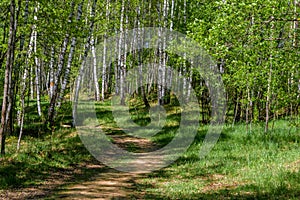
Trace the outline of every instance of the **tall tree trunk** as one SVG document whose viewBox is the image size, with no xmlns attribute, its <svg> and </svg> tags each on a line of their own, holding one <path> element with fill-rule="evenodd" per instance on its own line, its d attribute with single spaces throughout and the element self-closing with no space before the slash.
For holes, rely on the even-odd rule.
<svg viewBox="0 0 300 200">
<path fill-rule="evenodd" d="M 37 29 L 36 24 L 34 24 L 33 29 L 34 44 L 35 64 L 35 83 L 36 87 L 37 107 L 38 114 L 41 118 L 42 114 L 41 108 L 40 95 L 40 63 L 37 56 Z M 34 9 L 35 14 L 34 19 L 37 23 L 37 16 L 38 8 L 38 4 L 37 4 Z"/>
<path fill-rule="evenodd" d="M 19 120 L 20 118 L 19 124 L 20 128 L 18 140 L 17 147 L 17 152 L 20 148 L 20 144 L 23 132 L 24 120 L 25 110 L 24 112 L 25 107 L 25 103 L 26 87 L 26 82 L 28 74 L 28 60 L 27 58 L 21 84 L 20 98 L 20 102 L 21 106 L 20 112 L 19 116 L 20 114 Z M 30 40 L 29 49 L 28 55 L 29 53 L 30 55 L 30 49 L 32 49 L 32 40 Z"/>
<path fill-rule="evenodd" d="M 105 33 L 104 37 L 103 46 L 103 61 L 102 72 L 102 76 L 101 93 L 101 100 L 104 101 L 105 99 L 105 94 L 107 86 L 107 81 L 106 76 L 107 78 L 106 71 L 106 67 L 107 69 L 106 62 L 106 44 L 107 36 Z"/>
<path fill-rule="evenodd" d="M 250 107 L 249 109 L 250 98 L 248 81 L 247 82 L 247 89 L 246 87 L 247 95 L 247 99 L 248 101 L 246 107 L 246 132 L 249 133 L 249 111 Z M 248 79 L 248 75 L 247 78 Z"/>
<path fill-rule="evenodd" d="M 54 124 L 54 118 L 56 114 L 56 110 L 55 107 L 57 103 L 57 99 L 59 96 L 59 86 L 62 74 L 64 63 L 65 65 L 65 55 L 67 51 L 67 48 L 69 41 L 70 36 L 69 33 L 67 33 L 64 39 L 59 57 L 58 65 L 57 70 L 55 76 L 55 82 L 53 88 L 53 95 L 50 101 L 50 104 L 48 110 L 48 117 L 47 121 L 52 127 Z M 73 14 L 73 10 L 72 10 L 69 16 L 69 18 L 68 22 L 71 23 L 72 18 Z M 74 7 L 74 3 L 72 0 L 71 5 L 72 9 Z"/>
<path fill-rule="evenodd" d="M 162 80 L 161 97 L 161 101 L 162 105 L 166 103 L 165 100 L 167 88 L 166 89 L 167 77 L 168 79 L 166 72 L 167 59 L 166 46 L 166 36 L 164 33 L 162 40 L 162 67 L 162 77 L 161 82 Z M 163 16 L 164 28 L 167 28 L 168 20 L 168 0 L 164 0 L 163 9 Z"/>
<path fill-rule="evenodd" d="M 272 44 L 272 40 L 274 36 L 273 34 L 274 30 L 274 22 L 271 22 L 271 47 L 270 62 L 269 67 L 268 80 L 267 87 L 266 104 L 266 111 L 265 128 L 265 133 L 267 133 L 269 129 L 269 125 L 270 111 L 270 106 L 271 88 L 272 77 L 273 63 L 273 57 L 272 50 L 273 46 Z M 273 6 L 273 15 L 275 10 L 275 9 Z M 272 17 L 273 19 L 273 16 Z"/>
<path fill-rule="evenodd" d="M 266 111 L 265 128 L 265 133 L 267 133 L 269 129 L 269 119 L 270 103 L 270 99 L 271 93 L 270 95 L 271 90 L 271 86 L 272 72 L 272 62 L 270 63 L 268 82 L 267 89 L 266 106 Z M 272 54 L 270 57 L 270 60 L 272 60 Z"/>
<path fill-rule="evenodd" d="M 93 71 L 93 77 L 95 88 L 95 99 L 96 101 L 100 101 L 100 91 L 98 79 L 97 64 L 96 49 L 95 44 L 96 46 L 96 40 L 94 34 L 92 34 L 91 39 L 91 47 L 92 55 Z M 93 9 L 91 6 L 91 9 L 90 14 L 92 18 L 95 14 Z"/>
<path fill-rule="evenodd" d="M 57 101 L 57 109 L 59 109 L 61 105 L 62 100 L 65 94 L 65 90 L 66 90 L 69 79 L 70 71 L 71 71 L 71 67 L 73 59 L 74 51 L 75 53 L 76 41 L 77 41 L 76 37 L 72 37 L 71 45 L 69 54 L 67 64 L 64 75 L 63 81 L 61 87 L 60 94 Z M 77 16 L 77 21 L 80 21 L 82 13 L 82 3 L 80 3 L 78 7 Z"/>
<path fill-rule="evenodd" d="M 24 122 L 25 110 L 25 105 L 26 87 L 26 81 L 28 76 L 29 60 L 31 58 L 32 50 L 33 52 L 34 35 L 33 37 L 34 31 L 32 31 L 30 38 L 27 54 L 27 57 L 25 61 L 25 66 L 24 71 L 21 82 L 20 101 L 21 107 L 18 119 L 19 119 L 18 124 L 20 127 L 19 135 L 17 145 L 17 152 L 20 148 L 21 140 L 23 133 Z M 27 0 L 26 3 L 25 15 L 25 19 L 27 18 L 28 12 L 28 6 L 29 0 Z"/>
<path fill-rule="evenodd" d="M 28 19 L 28 15 L 29 11 L 28 13 L 29 0 L 26 0 L 25 10 L 24 15 L 24 19 L 25 23 L 23 24 L 27 25 Z M 25 34 L 23 34 L 25 33 L 21 34 L 20 47 L 20 51 L 21 53 L 24 49 L 25 39 Z M 18 125 L 19 127 L 21 123 L 21 109 L 18 113 L 17 119 Z M 27 54 L 25 53 L 21 54 L 18 55 L 18 60 L 22 58 L 22 56 L 26 57 Z M 20 86 L 21 85 L 22 88 L 23 83 L 21 78 Z M 25 72 L 27 65 L 26 65 L 24 69 L 24 74 Z M 22 69 L 18 67 L 21 72 Z M 25 62 L 27 61 L 25 57 Z M 28 74 L 28 69 L 27 72 Z M 21 103 L 21 98 L 20 101 Z"/>
<path fill-rule="evenodd" d="M 30 97 L 31 100 L 34 99 L 34 84 L 33 77 L 34 79 L 33 74 L 33 66 L 31 66 L 30 69 L 30 74 L 29 72 L 30 76 L 30 95 L 29 93 Z"/>
<path fill-rule="evenodd" d="M 125 55 L 121 55 L 121 51 L 124 39 L 124 27 L 123 29 L 124 23 L 124 16 L 125 4 L 125 0 L 122 0 L 121 11 L 120 21 L 120 25 L 119 32 L 120 30 L 120 35 L 118 43 L 118 62 L 117 73 L 120 77 L 119 85 L 120 97 L 121 97 L 120 101 L 121 105 L 124 105 L 125 103 L 125 93 L 124 89 L 125 73 L 126 67 L 124 63 L 124 56 L 127 56 Z"/>
<path fill-rule="evenodd" d="M 184 78 L 183 81 L 183 90 L 182 94 L 183 94 L 182 98 L 182 102 L 185 102 L 185 98 L 187 95 L 186 96 L 187 90 L 187 79 Z M 182 68 L 182 75 L 185 76 L 187 75 L 187 65 L 186 56 L 186 52 L 184 52 L 184 62 Z M 186 18 L 187 20 L 186 7 L 187 5 L 186 0 L 184 0 L 183 3 L 183 18 L 184 26 L 186 26 Z"/>
<path fill-rule="evenodd" d="M 80 85 L 84 75 L 84 69 L 85 71 L 87 57 L 91 47 L 91 38 L 94 28 L 94 17 L 96 16 L 93 16 L 90 22 L 89 32 L 88 35 L 87 40 L 84 47 L 84 53 L 82 57 L 82 60 L 81 65 L 79 71 L 79 73 L 75 82 L 74 94 L 73 101 L 73 110 L 72 108 L 73 124 L 75 127 L 76 123 L 76 118 L 78 101 L 80 88 Z M 95 0 L 93 1 L 92 10 L 94 14 L 97 0 Z"/>
<path fill-rule="evenodd" d="M 54 91 L 54 81 L 55 83 L 54 76 L 54 56 L 55 52 L 54 50 L 54 46 L 52 46 L 51 49 L 51 56 L 49 66 L 49 98 L 51 99 L 53 95 Z"/>
<path fill-rule="evenodd" d="M 97 72 L 98 74 L 97 69 L 97 61 L 95 45 L 95 41 L 94 36 L 92 36 L 91 41 L 92 45 L 91 47 L 93 62 L 92 61 L 93 65 L 93 78 L 95 86 L 95 99 L 96 101 L 100 101 L 100 91 L 98 79 Z"/>
<path fill-rule="evenodd" d="M 106 50 L 107 36 L 108 28 L 107 26 L 104 34 L 103 49 L 103 58 L 102 75 L 101 93 L 101 100 L 104 101 L 105 97 L 105 93 L 107 92 L 108 86 L 109 73 L 106 73 L 109 71 L 107 70 L 108 66 L 106 64 L 107 48 Z M 109 16 L 110 12 L 109 10 L 110 4 L 110 0 L 106 0 L 106 23 L 109 24 L 109 20 L 110 20 Z"/>
<path fill-rule="evenodd" d="M 13 92 L 11 87 L 12 81 L 12 72 L 14 63 L 15 43 L 16 26 L 15 25 L 15 0 L 11 0 L 10 3 L 10 28 L 9 33 L 8 48 L 6 64 L 5 73 L 4 87 L 3 98 L 2 108 L 1 115 L 0 141 L 1 151 L 1 155 L 5 155 L 5 140 L 7 135 L 10 134 L 11 130 L 11 124 L 9 124 L 13 122 L 10 121 L 11 107 L 9 107 L 9 104 L 11 104 Z"/>
<path fill-rule="evenodd" d="M 59 57 L 59 62 L 57 71 L 55 77 L 55 82 L 53 88 L 53 93 L 50 103 L 48 111 L 48 121 L 52 126 L 54 122 L 55 111 L 55 107 L 58 94 L 59 90 L 58 88 L 60 80 L 61 74 L 62 69 L 64 64 L 64 59 L 67 49 L 67 47 L 69 39 L 69 35 L 67 34 L 66 38 L 64 40 L 63 44 Z"/>
<path fill-rule="evenodd" d="M 141 93 L 140 94 L 142 97 L 145 107 L 148 109 L 150 108 L 150 105 L 146 96 L 146 93 L 144 83 L 144 78 L 142 73 L 143 73 L 142 59 L 143 49 L 140 49 L 136 51 L 137 53 L 138 65 L 139 73 L 138 77 L 139 75 L 138 82 L 139 80 L 140 89 Z M 140 4 L 137 8 L 137 14 L 136 19 L 137 25 L 137 29 L 140 29 L 141 27 L 141 7 Z M 144 43 L 143 38 L 144 38 L 143 34 L 142 36 L 140 31 L 137 31 L 137 38 L 136 36 L 137 41 L 135 41 L 139 44 L 143 44 Z"/>
</svg>

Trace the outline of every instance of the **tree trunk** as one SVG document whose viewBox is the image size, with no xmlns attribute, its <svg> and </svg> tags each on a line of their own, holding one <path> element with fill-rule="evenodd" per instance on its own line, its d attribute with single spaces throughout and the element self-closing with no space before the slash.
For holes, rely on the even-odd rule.
<svg viewBox="0 0 300 200">
<path fill-rule="evenodd" d="M 106 75 L 107 77 L 106 72 L 106 67 L 107 69 L 106 62 L 106 42 L 107 38 L 106 40 L 107 35 L 105 33 L 104 37 L 103 46 L 103 60 L 102 77 L 101 92 L 101 100 L 104 101 L 105 97 L 105 93 L 107 84 Z"/>
<path fill-rule="evenodd" d="M 102 76 L 101 93 L 101 100 L 104 101 L 105 97 L 105 93 L 107 90 L 107 78 L 106 80 L 107 74 L 105 73 L 107 73 L 106 56 L 107 51 L 106 47 L 107 37 L 107 33 L 105 33 L 109 30 L 106 30 L 104 34 L 103 49 L 103 61 L 102 72 Z M 109 10 L 110 0 L 107 0 L 106 3 L 106 18 L 107 24 L 109 21 Z"/>
<path fill-rule="evenodd" d="M 49 66 L 49 98 L 51 99 L 53 95 L 54 91 L 54 81 L 55 83 L 54 76 L 54 56 L 55 52 L 54 50 L 54 46 L 52 46 L 51 49 L 51 56 Z"/>
<path fill-rule="evenodd" d="M 97 70 L 97 60 L 96 56 L 95 41 L 94 36 L 92 36 L 91 41 L 91 45 L 92 45 L 91 47 L 93 63 L 93 76 L 95 87 L 95 99 L 96 101 L 100 101 L 100 90 L 98 81 Z"/>
<path fill-rule="evenodd" d="M 64 59 L 67 49 L 67 47 L 69 39 L 69 36 L 68 33 L 64 40 L 63 44 L 62 49 L 59 56 L 59 62 L 57 71 L 55 77 L 55 82 L 53 88 L 53 93 L 50 103 L 48 111 L 48 121 L 52 126 L 54 122 L 55 111 L 55 107 L 58 94 L 59 90 L 58 89 L 59 84 L 61 75 L 61 73 L 64 63 Z"/>
<path fill-rule="evenodd" d="M 272 53 L 271 51 L 270 57 L 269 73 L 268 76 L 267 92 L 266 99 L 266 111 L 265 128 L 265 133 L 267 133 L 269 129 L 270 107 L 271 88 L 272 77 L 272 73 L 273 57 Z M 271 38 L 273 38 L 274 22 L 271 22 Z M 271 50 L 272 52 L 272 46 L 273 46 L 271 42 Z M 273 7 L 273 14 L 275 10 Z M 273 19 L 273 16 L 272 17 Z"/>
<path fill-rule="evenodd" d="M 48 110 L 48 117 L 47 121 L 52 127 L 54 124 L 54 119 L 56 114 L 56 110 L 55 107 L 57 104 L 57 100 L 59 97 L 59 86 L 62 74 L 64 63 L 65 65 L 65 55 L 67 51 L 67 47 L 69 42 L 70 35 L 67 32 L 63 42 L 60 54 L 59 53 L 59 58 L 57 70 L 55 76 L 55 82 L 53 88 L 53 95 L 50 100 L 50 104 Z M 72 22 L 73 12 L 74 11 L 71 11 L 68 22 L 70 23 Z M 73 9 L 74 5 L 74 1 L 71 2 L 71 6 Z"/>
<path fill-rule="evenodd" d="M 5 140 L 7 135 L 10 134 L 11 130 L 11 124 L 10 117 L 11 111 L 9 105 L 11 103 L 12 99 L 12 92 L 13 92 L 11 87 L 12 81 L 12 71 L 14 63 L 15 43 L 15 36 L 16 32 L 15 21 L 15 0 L 11 0 L 10 3 L 10 28 L 9 33 L 8 48 L 6 64 L 5 73 L 4 88 L 3 99 L 1 115 L 0 141 L 1 149 L 1 155 L 5 155 Z"/>
<path fill-rule="evenodd" d="M 78 75 L 75 84 L 73 102 L 72 117 L 73 115 L 73 124 L 75 127 L 76 123 L 76 117 L 78 101 L 80 88 L 80 85 L 84 75 L 84 71 L 86 66 L 86 61 L 91 45 L 91 39 L 92 33 L 94 29 L 94 17 L 96 16 L 93 16 L 90 23 L 89 32 L 86 43 L 85 42 L 84 53 L 82 57 L 82 60 Z M 95 12 L 95 8 L 97 0 L 95 0 L 93 1 L 93 5 L 92 8 L 94 14 Z"/>
<path fill-rule="evenodd" d="M 140 50 L 136 50 L 137 54 L 139 74 L 138 75 L 139 77 L 137 81 L 139 81 L 140 89 L 138 87 L 138 90 L 140 90 L 140 94 L 142 97 L 145 106 L 148 110 L 150 107 L 150 105 L 146 96 L 145 86 L 144 85 L 144 78 L 142 73 L 143 73 L 142 59 L 143 49 L 138 49 Z M 141 19 L 140 21 L 141 13 L 141 8 L 142 7 L 138 6 L 137 11 L 137 19 L 136 17 L 137 25 L 137 29 L 140 29 L 141 27 Z M 138 44 L 142 44 L 144 43 L 143 38 L 143 36 L 139 30 L 137 33 L 136 39 L 138 40 L 136 41 Z"/>
<path fill-rule="evenodd" d="M 41 118 L 42 115 L 40 99 L 40 64 L 37 55 L 37 29 L 36 24 L 34 24 L 33 29 L 34 44 L 35 62 L 35 83 L 36 87 L 37 103 L 37 108 L 38 114 Z M 38 5 L 36 5 L 34 10 L 35 13 L 34 20 L 37 21 L 37 17 L 36 15 L 38 11 Z"/>
<path fill-rule="evenodd" d="M 121 105 L 125 105 L 125 93 L 124 89 L 125 79 L 125 73 L 126 67 L 124 63 L 124 56 L 127 56 L 125 55 L 121 55 L 121 51 L 124 39 L 123 40 L 124 34 L 124 29 L 123 27 L 125 3 L 125 0 L 122 0 L 121 11 L 120 21 L 120 25 L 119 32 L 120 30 L 120 35 L 118 43 L 118 62 L 117 73 L 120 77 L 119 85 L 120 95 L 121 99 L 120 100 Z"/>
<path fill-rule="evenodd" d="M 239 102 L 240 100 L 240 96 L 241 98 L 243 94 L 242 93 L 241 91 L 239 94 L 237 90 L 236 92 L 237 96 L 236 97 L 236 101 L 234 111 L 234 117 L 232 125 L 233 128 L 235 122 L 240 122 L 241 118 L 240 120 L 241 116 L 241 103 Z"/>
<path fill-rule="evenodd" d="M 272 70 L 272 63 L 271 61 L 269 71 L 269 75 L 267 89 L 266 105 L 266 112 L 265 127 L 265 133 L 267 133 L 269 128 L 269 119 L 270 103 L 270 96 L 271 86 Z M 272 56 L 271 54 L 270 60 L 272 60 Z"/>
<path fill-rule="evenodd" d="M 65 94 L 65 90 L 66 90 L 69 79 L 70 71 L 71 71 L 71 67 L 73 59 L 74 51 L 75 53 L 76 41 L 77 41 L 76 37 L 72 37 L 71 45 L 69 54 L 67 64 L 65 71 L 65 72 L 62 84 L 59 97 L 57 101 L 57 109 L 59 109 L 61 105 L 62 100 Z M 82 13 L 82 4 L 83 3 L 79 4 L 77 14 L 77 21 L 80 21 Z"/>
</svg>

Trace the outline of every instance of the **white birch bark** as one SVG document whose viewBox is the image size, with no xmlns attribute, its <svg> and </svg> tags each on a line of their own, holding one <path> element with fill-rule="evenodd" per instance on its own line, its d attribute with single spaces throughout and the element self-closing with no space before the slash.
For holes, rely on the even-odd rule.
<svg viewBox="0 0 300 200">
<path fill-rule="evenodd" d="M 124 85 L 124 71 L 126 70 L 125 67 L 124 62 L 124 58 L 122 58 L 126 55 L 121 55 L 121 51 L 123 44 L 124 30 L 123 26 L 124 22 L 124 16 L 125 4 L 125 0 L 122 0 L 121 10 L 120 23 L 119 32 L 120 30 L 120 35 L 118 43 L 118 63 L 117 74 L 119 74 L 120 78 L 119 86 L 120 92 L 120 97 L 121 97 L 120 101 L 122 102 L 119 102 L 123 105 L 125 104 Z"/>
<path fill-rule="evenodd" d="M 165 33 L 162 39 L 163 39 L 162 48 L 163 48 L 162 55 L 162 85 L 161 96 L 162 104 L 166 103 L 165 102 L 166 84 L 167 80 L 166 71 L 167 58 L 166 49 L 166 37 Z M 164 0 L 163 12 L 164 26 L 166 29 L 168 21 L 167 15 L 168 17 L 168 0 Z"/>
<path fill-rule="evenodd" d="M 166 43 L 166 38 L 165 34 L 163 37 L 162 33 L 162 29 L 160 29 L 158 34 L 160 34 L 158 36 L 160 39 L 159 56 L 159 66 L 158 86 L 158 101 L 159 105 L 164 105 L 166 86 L 166 71 L 167 55 L 165 51 Z M 168 6 L 167 0 L 164 0 L 163 4 L 162 13 L 163 26 L 167 28 L 167 24 Z"/>
<path fill-rule="evenodd" d="M 55 53 L 53 45 L 51 48 L 51 56 L 49 66 L 49 98 L 51 99 L 53 95 L 54 91 L 54 81 L 55 83 L 54 76 L 54 55 Z"/>
<path fill-rule="evenodd" d="M 146 96 L 145 86 L 144 83 L 143 66 L 142 56 L 143 54 L 143 49 L 139 49 L 138 51 L 137 49 L 138 54 L 138 58 L 139 78 L 138 78 L 141 94 L 144 104 L 146 108 L 150 108 L 150 105 Z M 141 45 L 137 45 L 139 46 L 142 46 L 144 43 L 144 35 L 142 35 L 142 33 L 138 31 L 137 34 L 137 38 L 136 36 L 137 41 L 135 41 Z M 140 5 L 137 9 L 137 14 L 138 12 L 137 19 L 137 28 L 140 29 L 141 27 L 141 7 Z M 146 79 L 148 78 L 149 74 L 147 74 Z M 143 2 L 140 4 L 143 5 Z"/>
<path fill-rule="evenodd" d="M 34 56 L 35 64 L 35 76 L 36 94 L 37 108 L 38 114 L 41 118 L 42 114 L 41 108 L 40 95 L 40 64 L 37 55 L 37 28 L 35 23 L 33 26 L 33 30 L 34 46 L 34 50 L 35 58 Z M 36 5 L 34 9 L 35 14 L 34 19 L 36 22 L 37 20 L 37 14 L 39 5 Z"/>
<path fill-rule="evenodd" d="M 24 15 L 25 26 L 26 24 L 27 26 L 28 18 L 28 8 L 29 0 L 26 0 Z M 20 47 L 20 48 L 21 53 L 24 49 L 25 38 L 25 34 L 22 34 L 21 36 Z M 18 112 L 17 119 L 17 123 L 19 127 L 21 124 L 21 113 L 22 107 Z M 21 78 L 20 85 L 22 88 L 23 83 L 22 79 Z M 24 74 L 26 69 L 27 70 L 26 65 L 24 69 Z M 19 54 L 18 58 L 20 58 L 22 54 Z M 21 96 L 20 98 L 20 103 L 21 101 Z M 27 61 L 26 59 L 25 57 L 25 61 Z M 26 57 L 26 52 L 25 55 Z"/>
<path fill-rule="evenodd" d="M 75 84 L 74 92 L 73 103 L 72 115 L 73 117 L 73 124 L 75 127 L 76 123 L 76 117 L 78 101 L 80 88 L 81 82 L 84 76 L 84 71 L 86 64 L 87 57 L 91 47 L 91 39 L 92 33 L 94 29 L 94 18 L 92 18 L 90 23 L 89 32 L 86 43 L 85 42 L 84 49 L 85 49 L 82 58 L 81 67 L 80 65 L 79 73 L 76 79 Z M 94 0 L 93 3 L 92 9 L 94 10 L 96 5 L 97 0 Z"/>
<path fill-rule="evenodd" d="M 58 86 L 59 86 L 62 74 L 63 67 L 65 63 L 65 56 L 67 49 L 67 48 L 69 41 L 70 36 L 67 32 L 63 42 L 60 54 L 59 53 L 57 72 L 56 70 L 55 77 L 55 82 L 53 88 L 53 94 L 51 98 L 50 103 L 48 110 L 48 121 L 52 126 L 54 123 L 54 118 L 56 114 L 55 111 L 56 113 L 55 107 L 57 103 L 57 99 L 59 96 L 59 90 Z M 73 11 L 72 11 L 69 16 L 69 18 L 68 22 L 71 23 L 71 20 L 73 15 Z M 74 7 L 74 3 L 72 0 L 71 5 L 72 9 Z"/>
<path fill-rule="evenodd" d="M 162 40 L 162 28 L 159 28 L 158 31 L 158 60 L 159 58 L 158 64 L 159 62 L 158 70 L 157 85 L 157 89 L 158 105 L 162 105 L 162 89 L 163 91 L 162 82 L 163 76 L 162 78 L 163 64 L 163 55 L 162 45 L 163 47 Z M 162 13 L 162 9 L 160 3 L 158 8 L 159 12 L 158 14 L 160 19 L 162 18 L 161 11 Z M 161 19 L 160 21 L 162 21 Z M 164 1 L 165 3 L 165 0 Z"/>
<path fill-rule="evenodd" d="M 104 34 L 103 49 L 103 55 L 102 59 L 103 59 L 102 73 L 102 77 L 101 92 L 101 100 L 104 101 L 105 97 L 105 93 L 107 89 L 107 81 L 106 76 L 107 78 L 106 72 L 107 74 L 106 58 L 107 54 L 106 56 L 107 51 L 106 47 L 107 37 L 107 29 Z M 110 0 L 107 0 L 106 3 L 106 23 L 109 23 L 109 12 Z"/>
<path fill-rule="evenodd" d="M 266 111 L 265 128 L 265 133 L 267 133 L 269 129 L 269 119 L 270 105 L 271 87 L 272 77 L 273 63 L 273 57 L 272 53 L 271 51 L 270 57 L 270 63 L 268 77 L 267 89 L 266 100 Z M 271 22 L 271 40 L 274 36 L 273 37 L 274 26 L 274 22 Z M 273 46 L 271 42 L 271 50 L 272 52 L 272 46 Z M 275 10 L 273 7 L 273 14 Z M 273 16 L 272 17 L 273 19 Z"/>
<path fill-rule="evenodd" d="M 68 82 L 72 64 L 74 52 L 75 52 L 76 44 L 77 40 L 76 37 L 72 37 L 71 45 L 70 50 L 68 57 L 67 65 L 65 69 L 65 72 L 63 80 L 59 97 L 57 101 L 57 108 L 60 108 L 63 97 L 64 97 L 65 91 L 67 87 Z M 78 7 L 77 16 L 77 20 L 78 22 L 81 18 L 82 12 L 82 4 L 79 4 Z"/>
<path fill-rule="evenodd" d="M 104 101 L 105 97 L 105 92 L 107 87 L 105 86 L 107 85 L 106 80 L 107 82 L 106 77 L 106 67 L 107 69 L 106 62 L 106 44 L 107 38 L 106 40 L 107 35 L 105 33 L 104 37 L 103 46 L 103 60 L 102 73 L 102 77 L 101 92 L 101 100 Z"/>
<path fill-rule="evenodd" d="M 95 87 L 95 99 L 96 101 L 100 101 L 100 90 L 98 81 L 97 66 L 97 61 L 95 45 L 95 41 L 94 36 L 92 36 L 91 41 L 92 46 L 91 47 L 93 62 L 92 61 L 93 65 L 93 76 Z"/>
<path fill-rule="evenodd" d="M 6 64 L 5 73 L 3 96 L 1 115 L 0 139 L 1 152 L 1 156 L 5 154 L 5 143 L 6 135 L 10 133 L 11 132 L 10 128 L 10 124 L 11 122 L 9 121 L 10 115 L 10 109 L 12 109 L 8 106 L 11 105 L 12 97 L 12 90 L 11 86 L 12 80 L 12 73 L 14 62 L 14 58 L 15 48 L 14 50 L 15 42 L 16 29 L 15 22 L 15 0 L 11 0 L 10 3 L 10 27 L 9 31 L 8 48 Z"/>
<path fill-rule="evenodd" d="M 185 102 L 185 98 L 183 97 L 186 97 L 187 89 L 187 81 L 184 77 L 183 82 L 183 93 L 182 91 L 183 96 L 182 98 L 183 102 Z M 184 53 L 184 57 L 183 70 L 183 76 L 185 76 L 186 78 L 187 73 L 186 58 L 186 53 Z M 184 20 L 184 25 L 186 25 L 186 0 L 184 0 L 183 10 Z"/>
<path fill-rule="evenodd" d="M 31 65 L 30 70 L 30 98 L 31 100 L 34 99 L 34 86 L 33 77 L 34 79 L 33 74 L 33 68 Z"/>
<path fill-rule="evenodd" d="M 20 148 L 21 139 L 23 134 L 24 121 L 24 117 L 25 113 L 24 112 L 25 104 L 26 86 L 26 81 L 28 74 L 28 67 L 29 65 L 28 60 L 30 59 L 33 48 L 33 44 L 34 40 L 33 38 L 33 34 L 31 34 L 28 51 L 28 57 L 26 60 L 25 67 L 21 82 L 20 100 L 21 108 L 19 114 L 19 119 L 18 124 L 20 127 L 19 135 L 17 145 L 17 152 Z"/>
</svg>

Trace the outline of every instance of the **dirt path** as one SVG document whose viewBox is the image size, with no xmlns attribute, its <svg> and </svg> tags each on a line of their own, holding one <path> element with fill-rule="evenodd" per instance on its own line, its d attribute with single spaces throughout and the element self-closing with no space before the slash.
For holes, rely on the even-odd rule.
<svg viewBox="0 0 300 200">
<path fill-rule="evenodd" d="M 57 199 L 71 199 L 75 200 L 90 199 L 130 199 L 136 197 L 137 194 L 134 187 L 134 183 L 135 179 L 140 178 L 144 175 L 140 174 L 133 174 L 121 172 L 111 169 L 107 169 L 100 174 L 92 178 L 91 180 L 80 183 L 70 185 L 64 188 L 63 188 L 50 198 Z"/>
<path fill-rule="evenodd" d="M 72 199 L 76 200 L 89 199 L 143 199 L 142 193 L 138 191 L 135 184 L 137 180 L 146 177 L 148 174 L 138 173 L 131 173 L 121 172 L 107 167 L 96 160 L 92 160 L 87 163 L 82 163 L 71 168 L 59 171 L 49 172 L 51 175 L 38 186 L 22 188 L 16 188 L 3 191 L 0 190 L 0 199 L 45 199 Z M 146 139 L 139 139 L 122 135 L 111 135 L 114 142 L 116 144 L 120 147 L 125 149 L 127 148 L 132 150 L 134 146 L 134 152 L 138 153 L 145 152 L 149 152 L 159 148 L 157 145 Z"/>
<path fill-rule="evenodd" d="M 76 169 L 59 171 L 52 173 L 50 177 L 41 184 L 34 187 L 18 188 L 2 191 L 0 189 L 0 199 L 3 200 L 36 199 L 79 199 L 77 200 L 86 199 L 130 199 L 134 198 L 137 199 L 139 195 L 136 190 L 134 184 L 137 179 L 145 177 L 145 174 L 137 174 L 120 172 L 109 168 L 99 163 L 95 159 L 89 163 L 84 163 Z"/>
<path fill-rule="evenodd" d="M 104 167 L 103 171 L 92 176 L 86 181 L 75 182 L 77 181 L 75 179 L 73 183 L 66 185 L 59 189 L 48 199 L 70 199 L 74 200 L 91 199 L 137 199 L 141 199 L 142 197 L 140 192 L 139 194 L 135 185 L 135 181 L 146 176 L 146 174 L 140 173 L 133 173 L 121 172 L 114 169 Z M 135 147 L 134 152 L 138 153 L 145 152 L 149 152 L 159 148 L 157 145 L 146 139 L 139 139 L 122 135 L 110 135 L 116 145 L 124 149 L 129 148 L 132 150 L 133 145 Z M 89 166 L 93 171 L 93 168 L 102 167 L 96 165 L 94 166 Z"/>
</svg>

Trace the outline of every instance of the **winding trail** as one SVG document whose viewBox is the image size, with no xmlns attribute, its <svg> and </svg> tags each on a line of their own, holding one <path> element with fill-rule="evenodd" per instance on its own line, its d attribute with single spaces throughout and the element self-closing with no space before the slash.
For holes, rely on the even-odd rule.
<svg viewBox="0 0 300 200">
<path fill-rule="evenodd" d="M 76 177 L 73 183 L 67 184 L 60 188 L 53 194 L 48 199 L 70 199 L 74 200 L 91 199 L 142 199 L 143 194 L 137 190 L 135 184 L 138 179 L 145 178 L 147 174 L 143 173 L 135 173 L 121 172 L 114 169 L 108 168 L 100 164 L 94 164 L 85 166 L 89 170 L 101 171 L 93 175 L 86 181 L 82 181 L 76 182 Z M 140 153 L 153 151 L 159 148 L 157 145 L 146 139 L 141 139 L 130 137 L 123 135 L 110 135 L 114 142 L 116 144 L 120 147 L 125 149 L 134 147 L 134 152 Z"/>
<path fill-rule="evenodd" d="M 137 181 L 146 177 L 149 174 L 143 173 L 133 173 L 121 172 L 103 165 L 98 161 L 92 158 L 92 160 L 79 164 L 68 169 L 64 169 L 50 173 L 49 177 L 36 186 L 32 186 L 21 188 L 14 188 L 0 191 L 0 199 L 6 200 L 33 199 L 70 199 L 74 200 L 95 199 L 143 199 L 143 192 L 138 190 L 137 185 Z M 133 151 L 137 153 L 150 152 L 159 148 L 158 145 L 146 139 L 140 139 L 120 134 L 112 134 L 109 136 L 113 139 L 113 143 L 117 144 L 121 148 Z"/>
</svg>

